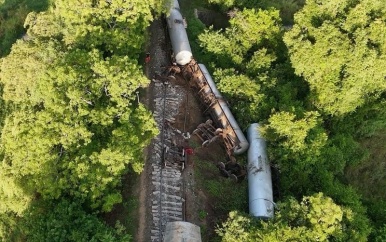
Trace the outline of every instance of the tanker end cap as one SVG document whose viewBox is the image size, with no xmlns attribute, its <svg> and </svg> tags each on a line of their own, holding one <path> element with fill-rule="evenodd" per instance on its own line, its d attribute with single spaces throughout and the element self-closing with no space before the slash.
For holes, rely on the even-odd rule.
<svg viewBox="0 0 386 242">
<path fill-rule="evenodd" d="M 249 202 L 249 206 L 250 208 L 248 213 L 254 217 L 265 219 L 269 219 L 274 217 L 275 202 L 274 204 L 271 200 L 260 198 L 256 198 L 258 199 L 251 200 Z"/>
<path fill-rule="evenodd" d="M 242 142 L 240 142 L 240 144 L 234 148 L 234 154 L 239 155 L 243 153 L 248 150 L 249 146 L 249 143 L 246 141 Z"/>
<path fill-rule="evenodd" d="M 264 139 L 264 136 L 263 138 L 260 131 L 261 125 L 258 123 L 251 123 L 247 130 L 247 137 L 249 142 L 250 142 L 254 139 Z"/>
<path fill-rule="evenodd" d="M 187 50 L 183 51 L 180 51 L 175 57 L 176 62 L 180 65 L 185 65 L 189 63 L 192 59 L 193 58 L 192 53 L 191 51 L 186 51 Z"/>
</svg>

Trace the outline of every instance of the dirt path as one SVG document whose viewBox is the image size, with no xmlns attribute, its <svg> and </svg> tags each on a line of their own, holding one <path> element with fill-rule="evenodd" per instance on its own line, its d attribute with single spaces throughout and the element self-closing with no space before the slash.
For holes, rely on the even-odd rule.
<svg viewBox="0 0 386 242">
<path fill-rule="evenodd" d="M 140 181 L 138 187 L 139 201 L 138 216 L 139 216 L 137 232 L 133 241 L 144 242 L 150 241 L 151 212 L 149 208 L 151 205 L 149 198 L 151 193 L 150 182 L 150 178 L 152 170 L 150 163 L 150 152 L 153 148 L 151 144 L 144 152 L 145 154 L 145 166 L 143 171 L 140 176 Z M 150 36 L 146 52 L 150 53 L 151 61 L 145 65 L 145 75 L 151 80 L 153 79 L 156 73 L 161 73 L 161 66 L 169 65 L 170 61 L 168 51 L 163 20 L 154 20 L 148 30 Z M 144 95 L 145 97 L 141 102 L 145 104 L 150 110 L 154 110 L 153 104 L 154 94 L 154 83 L 152 82 L 146 90 Z"/>
</svg>

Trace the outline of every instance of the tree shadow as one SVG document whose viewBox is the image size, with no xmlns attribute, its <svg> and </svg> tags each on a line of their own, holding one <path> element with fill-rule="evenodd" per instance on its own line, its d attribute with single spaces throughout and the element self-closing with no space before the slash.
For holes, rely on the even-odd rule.
<svg viewBox="0 0 386 242">
<path fill-rule="evenodd" d="M 49 6 L 52 0 L 5 0 L 0 6 L 0 57 L 3 57 L 9 54 L 12 46 L 16 41 L 24 35 L 26 31 L 23 26 L 26 17 L 31 11 L 40 12 L 46 10 Z"/>
</svg>

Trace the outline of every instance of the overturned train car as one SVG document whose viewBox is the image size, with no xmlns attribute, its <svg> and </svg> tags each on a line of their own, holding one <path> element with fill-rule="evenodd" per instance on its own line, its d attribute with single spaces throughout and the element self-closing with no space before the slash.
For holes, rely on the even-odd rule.
<svg viewBox="0 0 386 242">
<path fill-rule="evenodd" d="M 251 124 L 248 130 L 248 142 L 229 109 L 227 104 L 217 89 L 213 80 L 205 66 L 196 62 L 193 58 L 191 49 L 185 28 L 185 23 L 180 12 L 180 8 L 177 0 L 173 0 L 170 6 L 170 13 L 167 19 L 168 29 L 176 62 L 181 68 L 181 72 L 184 77 L 197 92 L 199 98 L 206 108 L 214 122 L 217 129 L 213 132 L 216 137 L 220 137 L 224 140 L 225 147 L 230 157 L 234 154 L 241 154 L 248 149 L 248 164 L 247 168 L 248 172 L 249 206 L 251 215 L 259 218 L 266 219 L 272 218 L 274 213 L 274 207 L 271 174 L 271 171 L 267 155 L 265 141 L 260 135 L 258 129 L 258 124 Z"/>
<path fill-rule="evenodd" d="M 248 164 L 247 168 L 248 172 L 249 207 L 249 212 L 252 216 L 264 219 L 268 219 L 273 217 L 274 213 L 273 190 L 272 186 L 271 171 L 266 149 L 266 143 L 263 137 L 262 138 L 258 129 L 259 125 L 256 123 L 252 123 L 248 129 L 247 135 L 250 146 L 248 152 Z"/>
<path fill-rule="evenodd" d="M 195 87 L 201 101 L 207 109 L 217 128 L 219 129 L 214 135 L 223 139 L 227 152 L 230 157 L 234 154 L 238 155 L 246 151 L 249 145 L 248 142 L 220 93 L 217 89 L 214 82 L 205 66 L 196 62 L 193 58 L 191 49 L 185 28 L 184 20 L 179 10 L 179 5 L 177 0 L 174 0 L 171 4 L 169 16 L 167 18 L 168 31 L 170 37 L 176 63 L 182 67 L 182 73 L 186 80 L 189 80 L 192 86 Z"/>
<path fill-rule="evenodd" d="M 212 118 L 215 122 L 221 129 L 218 135 L 222 136 L 225 143 L 226 148 L 232 150 L 234 154 L 238 155 L 244 153 L 248 148 L 249 144 L 238 124 L 231 112 L 226 102 L 218 90 L 212 78 L 207 69 L 203 64 L 199 64 L 199 69 L 203 75 L 201 77 L 200 75 L 193 80 L 199 96 L 201 100 L 205 103 Z"/>
</svg>

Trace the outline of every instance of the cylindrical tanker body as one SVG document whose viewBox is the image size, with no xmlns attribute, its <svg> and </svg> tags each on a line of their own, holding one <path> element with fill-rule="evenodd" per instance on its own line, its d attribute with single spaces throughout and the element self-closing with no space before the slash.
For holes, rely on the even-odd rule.
<svg viewBox="0 0 386 242">
<path fill-rule="evenodd" d="M 172 8 L 179 10 L 180 10 L 180 8 L 178 0 L 172 0 L 171 3 L 171 9 L 174 9 Z"/>
<path fill-rule="evenodd" d="M 170 11 L 169 15 L 167 19 L 168 28 L 175 59 L 177 64 L 182 65 L 186 65 L 191 61 L 192 57 L 192 53 L 187 34 L 185 28 L 184 20 L 179 10 L 179 6 L 177 0 L 175 0 Z"/>
<path fill-rule="evenodd" d="M 201 242 L 201 236 L 200 227 L 194 224 L 188 222 L 180 221 L 176 221 L 174 222 L 170 222 L 166 224 L 166 226 L 165 233 L 163 238 L 163 242 L 184 242 L 182 241 L 191 242 Z"/>
<path fill-rule="evenodd" d="M 226 133 L 231 136 L 236 136 L 234 137 L 230 137 L 230 139 L 235 141 L 238 140 L 237 144 L 233 150 L 235 155 L 241 154 L 248 149 L 249 144 L 246 138 L 235 119 L 229 108 L 227 104 L 224 100 L 217 88 L 205 65 L 199 63 L 199 66 L 208 84 L 203 90 L 208 96 L 212 92 L 218 103 L 218 104 L 214 103 L 210 108 L 214 114 L 214 121 L 219 122 L 221 126 L 225 129 L 229 129 L 233 130 Z"/>
<path fill-rule="evenodd" d="M 259 125 L 256 123 L 252 123 L 248 129 L 247 135 L 250 146 L 248 152 L 248 164 L 247 168 L 248 174 L 249 206 L 249 213 L 253 216 L 265 219 L 272 218 L 274 214 L 274 208 L 271 173 L 271 170 L 267 155 L 266 147 L 266 143 L 263 137 L 262 138 L 258 129 Z"/>
</svg>

